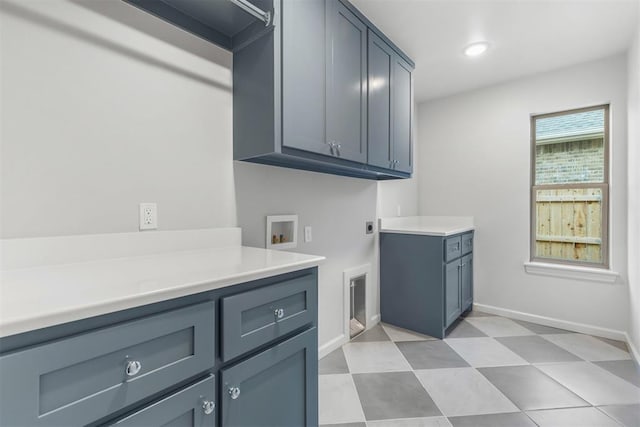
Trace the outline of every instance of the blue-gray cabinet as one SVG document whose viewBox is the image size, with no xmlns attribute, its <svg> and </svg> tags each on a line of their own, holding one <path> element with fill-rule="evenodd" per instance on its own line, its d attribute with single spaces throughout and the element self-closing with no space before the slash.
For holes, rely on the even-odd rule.
<svg viewBox="0 0 640 427">
<path fill-rule="evenodd" d="M 216 389 L 215 377 L 211 375 L 196 383 L 185 388 L 118 420 L 107 424 L 120 427 L 164 426 L 171 427 L 217 427 L 216 417 L 213 415 L 216 408 L 215 387 Z"/>
<path fill-rule="evenodd" d="M 412 75 L 413 67 L 384 40 L 369 29 L 368 36 L 368 107 L 369 153 L 368 164 L 393 169 L 401 172 L 412 173 L 412 164 L 411 137 L 412 133 L 412 83 Z"/>
<path fill-rule="evenodd" d="M 449 237 L 384 232 L 380 233 L 380 300 L 382 321 L 439 338 L 444 338 L 448 327 L 452 325 L 461 314 L 471 309 L 473 301 L 473 231 Z"/>
<path fill-rule="evenodd" d="M 370 179 L 395 179 L 411 177 L 412 72 L 414 65 L 411 60 L 347 0 L 211 0 L 124 0 L 207 40 L 233 51 L 233 111 L 234 159 L 258 163 Z M 385 72 L 390 88 L 386 107 L 371 89 L 370 67 L 378 66 L 368 60 L 373 35 L 377 37 L 391 53 L 392 58 Z M 377 120 L 386 120 L 387 130 L 376 128 Z M 256 19 L 244 12 L 252 9 Z M 374 102 L 373 115 L 368 112 Z"/>
<path fill-rule="evenodd" d="M 412 73 L 413 63 L 351 4 L 341 0 L 276 1 L 274 5 L 277 18 L 273 31 L 257 39 L 234 53 L 234 159 L 246 161 L 370 179 L 408 178 L 411 173 Z M 377 135 L 369 136 L 370 127 L 379 119 L 368 112 L 371 105 L 369 46 L 370 35 L 375 35 L 394 54 L 386 73 L 394 76 L 386 119 L 389 130 L 381 144 Z M 389 160 L 379 161 L 385 155 Z"/>
<path fill-rule="evenodd" d="M 317 393 L 317 267 L 255 281 L 12 336 L 0 338 L 0 426 L 58 426 L 103 425 L 146 426 L 180 425 L 191 426 L 243 425 L 316 426 L 318 422 Z M 242 391 L 242 399 L 229 393 L 230 384 Z M 260 413 L 246 413 L 247 408 L 260 408 Z"/>
<path fill-rule="evenodd" d="M 317 338 L 314 330 L 308 330 L 221 371 L 221 383 L 222 427 L 232 427 L 263 426 L 294 427 L 316 425 L 318 418 L 317 407 L 314 401 L 317 397 L 318 378 L 317 365 Z"/>
<path fill-rule="evenodd" d="M 327 34 L 326 63 L 327 91 L 327 138 L 335 157 L 363 163 L 367 160 L 367 26 L 350 10 L 340 1 L 327 0 L 326 5 Z"/>
</svg>

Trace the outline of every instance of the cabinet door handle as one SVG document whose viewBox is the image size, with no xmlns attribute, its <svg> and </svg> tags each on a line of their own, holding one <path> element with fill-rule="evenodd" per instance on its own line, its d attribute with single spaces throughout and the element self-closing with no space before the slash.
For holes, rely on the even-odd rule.
<svg viewBox="0 0 640 427">
<path fill-rule="evenodd" d="M 460 267 L 464 267 L 466 264 L 466 263 L 464 263 L 460 265 L 462 266 Z"/>
<path fill-rule="evenodd" d="M 212 414 L 215 408 L 215 403 L 211 401 L 205 400 L 202 405 L 203 411 L 205 415 L 209 415 Z"/>
<path fill-rule="evenodd" d="M 140 372 L 141 368 L 141 364 L 139 361 L 135 360 L 131 360 L 126 363 L 125 371 L 126 375 L 130 377 L 134 376 Z"/>
<path fill-rule="evenodd" d="M 274 313 L 276 320 L 282 319 L 284 316 L 284 308 L 274 309 Z"/>
<path fill-rule="evenodd" d="M 231 398 L 231 399 L 235 400 L 236 399 L 240 396 L 241 392 L 240 388 L 238 387 L 229 387 L 228 392 Z"/>
</svg>

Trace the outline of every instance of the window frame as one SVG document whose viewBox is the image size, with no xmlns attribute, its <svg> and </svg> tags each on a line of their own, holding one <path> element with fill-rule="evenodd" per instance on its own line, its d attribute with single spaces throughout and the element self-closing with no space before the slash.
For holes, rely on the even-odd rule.
<svg viewBox="0 0 640 427">
<path fill-rule="evenodd" d="M 551 113 L 539 114 L 531 114 L 530 119 L 531 145 L 530 180 L 530 262 L 550 263 L 571 266 L 578 266 L 605 269 L 610 269 L 609 237 L 610 235 L 609 222 L 610 162 L 610 104 L 602 104 L 594 106 L 560 111 Z M 597 110 L 604 110 L 604 133 L 603 137 L 604 163 L 604 169 L 603 173 L 604 183 L 583 183 L 549 184 L 536 185 L 536 119 L 545 118 Z M 551 258 L 536 256 L 537 228 L 536 190 L 549 189 L 579 189 L 581 188 L 597 188 L 601 189 L 602 199 L 601 228 L 602 232 L 601 245 L 602 262 L 599 263 L 566 259 Z"/>
</svg>

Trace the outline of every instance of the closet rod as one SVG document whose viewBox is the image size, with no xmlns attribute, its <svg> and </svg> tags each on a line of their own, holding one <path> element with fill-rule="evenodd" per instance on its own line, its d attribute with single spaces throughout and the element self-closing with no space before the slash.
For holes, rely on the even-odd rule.
<svg viewBox="0 0 640 427">
<path fill-rule="evenodd" d="M 229 1 L 253 16 L 262 21 L 265 22 L 265 26 L 269 25 L 271 21 L 271 12 L 266 12 L 262 10 L 247 0 L 229 0 Z"/>
</svg>

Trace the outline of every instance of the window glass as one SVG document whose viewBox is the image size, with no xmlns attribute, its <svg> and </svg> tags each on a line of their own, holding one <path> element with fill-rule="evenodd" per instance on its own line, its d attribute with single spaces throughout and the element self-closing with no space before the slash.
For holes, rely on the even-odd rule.
<svg viewBox="0 0 640 427">
<path fill-rule="evenodd" d="M 533 137 L 533 182 L 532 191 L 531 258 L 545 261 L 583 264 L 601 267 L 607 266 L 608 258 L 607 252 L 608 172 L 608 137 L 607 132 L 608 106 L 537 116 L 532 117 Z"/>
</svg>

